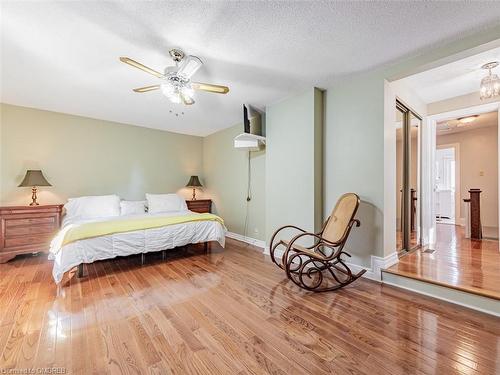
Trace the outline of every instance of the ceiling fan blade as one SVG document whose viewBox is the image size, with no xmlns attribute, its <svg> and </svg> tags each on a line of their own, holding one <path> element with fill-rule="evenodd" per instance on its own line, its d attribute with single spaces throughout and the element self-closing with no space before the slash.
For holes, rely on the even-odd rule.
<svg viewBox="0 0 500 375">
<path fill-rule="evenodd" d="M 203 64 L 203 63 L 198 57 L 190 55 L 188 55 L 182 60 L 181 64 L 178 69 L 177 74 L 181 74 L 188 78 L 188 79 L 192 77 L 196 72 Z"/>
<path fill-rule="evenodd" d="M 153 86 L 149 86 L 138 88 L 133 89 L 134 92 L 141 93 L 152 91 L 156 90 L 160 88 L 160 85 L 151 85 Z"/>
<path fill-rule="evenodd" d="M 195 90 L 200 90 L 209 92 L 222 94 L 226 94 L 229 92 L 229 88 L 226 86 L 210 84 L 205 83 L 193 82 L 190 86 Z"/>
<path fill-rule="evenodd" d="M 181 98 L 183 103 L 186 105 L 191 105 L 195 103 L 194 99 L 193 99 L 190 97 L 186 95 L 182 94 L 181 93 Z"/>
<path fill-rule="evenodd" d="M 136 68 L 146 72 L 155 76 L 159 78 L 166 78 L 163 74 L 148 67 L 127 57 L 120 57 L 120 61 L 121 61 Z"/>
</svg>

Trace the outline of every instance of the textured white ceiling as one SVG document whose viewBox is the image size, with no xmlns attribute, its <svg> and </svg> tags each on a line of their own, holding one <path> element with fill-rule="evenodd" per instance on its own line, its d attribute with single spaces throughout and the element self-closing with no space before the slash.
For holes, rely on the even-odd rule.
<svg viewBox="0 0 500 375">
<path fill-rule="evenodd" d="M 481 79 L 485 77 L 488 72 L 482 69 L 481 66 L 492 61 L 500 61 L 500 48 L 495 48 L 490 50 L 420 73 L 413 75 L 401 80 L 409 87 L 426 103 L 431 103 L 475 92 L 479 95 L 479 88 Z M 500 66 L 491 71 L 500 76 Z"/>
<path fill-rule="evenodd" d="M 190 134 L 205 135 L 241 122 L 241 103 L 248 103 L 261 107 L 312 85 L 327 87 L 337 77 L 383 64 L 450 40 L 455 40 L 493 25 L 500 20 L 500 2 L 259 2 L 171 2 L 147 1 L 111 2 L 107 1 L 51 2 L 3 2 L 1 6 L 1 98 L 3 102 Z M 159 70 L 170 63 L 167 54 L 172 45 L 182 47 L 187 53 L 199 56 L 206 64 L 195 76 L 196 80 L 229 85 L 231 90 L 227 96 L 198 93 L 193 107 L 170 104 L 158 91 L 144 94 L 132 93 L 131 88 L 157 83 L 155 78 L 119 62 L 117 57 L 125 55 Z M 177 117 L 169 111 L 186 113 Z"/>
</svg>

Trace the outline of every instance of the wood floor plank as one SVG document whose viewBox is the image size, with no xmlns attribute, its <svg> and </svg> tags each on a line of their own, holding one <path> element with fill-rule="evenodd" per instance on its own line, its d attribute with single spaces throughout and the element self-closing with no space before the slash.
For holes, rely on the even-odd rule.
<svg viewBox="0 0 500 375">
<path fill-rule="evenodd" d="M 168 251 L 166 261 L 158 254 L 147 254 L 145 265 L 141 266 L 139 256 L 112 259 L 87 265 L 85 278 L 77 279 L 73 271 L 58 297 L 51 277 L 51 263 L 41 257 L 20 257 L 0 266 L 0 369 L 11 368 L 63 367 L 67 374 L 338 374 L 496 374 L 500 368 L 500 319 L 453 305 L 362 279 L 335 293 L 316 294 L 304 291 L 286 280 L 284 273 L 252 246 L 228 238 L 225 250 L 214 244 L 206 255 L 201 246 L 192 246 L 185 250 Z"/>
</svg>

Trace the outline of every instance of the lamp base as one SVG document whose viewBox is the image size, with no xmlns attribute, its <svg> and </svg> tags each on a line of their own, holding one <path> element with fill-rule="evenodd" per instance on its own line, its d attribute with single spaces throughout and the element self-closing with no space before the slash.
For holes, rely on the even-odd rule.
<svg viewBox="0 0 500 375">
<path fill-rule="evenodd" d="M 37 187 L 33 187 L 32 190 L 32 202 L 28 205 L 33 206 L 37 206 L 40 204 L 37 201 Z"/>
<path fill-rule="evenodd" d="M 191 198 L 192 201 L 196 200 L 196 190 L 194 187 L 193 189 L 192 200 Z"/>
</svg>

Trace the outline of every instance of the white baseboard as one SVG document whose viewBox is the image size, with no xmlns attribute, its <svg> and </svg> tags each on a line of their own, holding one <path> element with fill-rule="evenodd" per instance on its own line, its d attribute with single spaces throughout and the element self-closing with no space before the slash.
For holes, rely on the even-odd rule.
<svg viewBox="0 0 500 375">
<path fill-rule="evenodd" d="M 369 268 L 354 263 L 346 262 L 354 275 L 364 269 L 366 270 L 362 277 L 377 281 L 382 281 L 382 270 L 391 266 L 398 263 L 399 259 L 397 253 L 395 252 L 385 257 L 371 256 L 371 267 Z M 276 250 L 275 255 L 276 258 L 281 258 L 284 252 L 282 248 Z M 268 245 L 264 249 L 264 254 L 268 255 L 270 254 Z"/>
<path fill-rule="evenodd" d="M 398 263 L 399 262 L 399 258 L 397 252 L 394 252 L 385 257 L 382 257 L 372 256 L 372 268 L 374 272 L 377 276 L 378 280 L 381 280 L 382 276 L 382 270 L 390 267 Z"/>
<path fill-rule="evenodd" d="M 227 237 L 243 242 L 262 248 L 265 250 L 266 246 L 265 241 L 245 236 L 237 233 L 231 232 L 227 231 L 229 232 L 226 232 L 226 237 Z"/>
<path fill-rule="evenodd" d="M 353 272 L 354 273 L 361 271 L 362 269 L 366 269 L 366 273 L 362 276 L 376 281 L 382 281 L 382 270 L 387 268 L 399 262 L 398 254 L 394 252 L 386 257 L 371 256 L 371 267 L 367 268 L 353 263 L 346 262 Z"/>
</svg>

